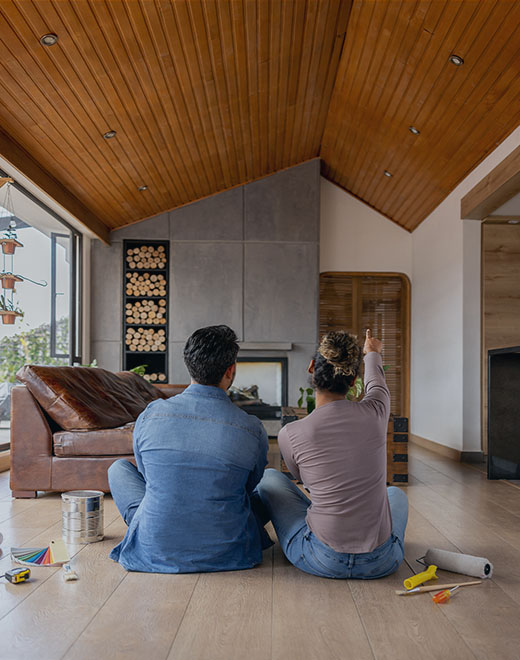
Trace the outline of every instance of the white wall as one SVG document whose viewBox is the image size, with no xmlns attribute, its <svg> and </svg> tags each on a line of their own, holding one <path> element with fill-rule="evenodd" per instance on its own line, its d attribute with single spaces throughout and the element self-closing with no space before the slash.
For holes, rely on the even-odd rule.
<svg viewBox="0 0 520 660">
<path fill-rule="evenodd" d="M 320 272 L 331 271 L 367 271 L 404 273 L 411 278 L 412 270 L 411 250 L 412 244 L 412 235 L 351 195 L 322 177 L 321 186 Z"/>
<path fill-rule="evenodd" d="M 520 144 L 520 128 L 518 128 L 468 176 L 430 215 L 412 234 L 412 345 L 411 368 L 411 433 L 462 451 L 480 451 L 480 386 L 480 346 L 480 222 L 460 219 L 460 199 Z"/>
</svg>

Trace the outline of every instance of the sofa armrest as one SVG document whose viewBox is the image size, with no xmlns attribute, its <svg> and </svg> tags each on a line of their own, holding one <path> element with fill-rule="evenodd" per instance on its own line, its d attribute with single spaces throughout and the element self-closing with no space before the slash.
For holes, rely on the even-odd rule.
<svg viewBox="0 0 520 660">
<path fill-rule="evenodd" d="M 189 385 L 173 384 L 153 384 L 161 393 L 165 398 L 169 398 L 178 394 L 182 393 Z"/>
<path fill-rule="evenodd" d="M 25 386 L 19 386 L 12 389 L 11 396 L 11 461 L 10 486 L 12 491 L 23 491 L 50 490 L 51 482 L 52 447 L 52 432 L 41 408 Z"/>
</svg>

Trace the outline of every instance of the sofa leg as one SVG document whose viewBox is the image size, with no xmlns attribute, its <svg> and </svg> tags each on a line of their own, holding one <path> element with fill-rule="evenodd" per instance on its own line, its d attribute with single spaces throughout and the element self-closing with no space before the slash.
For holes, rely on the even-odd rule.
<svg viewBox="0 0 520 660">
<path fill-rule="evenodd" d="M 12 497 L 17 498 L 36 498 L 37 496 L 37 491 L 25 490 L 13 490 L 12 493 Z"/>
</svg>

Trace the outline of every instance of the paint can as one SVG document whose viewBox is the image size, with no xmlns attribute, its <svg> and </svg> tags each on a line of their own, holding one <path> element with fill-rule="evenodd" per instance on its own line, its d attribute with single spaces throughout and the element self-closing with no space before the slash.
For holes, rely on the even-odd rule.
<svg viewBox="0 0 520 660">
<path fill-rule="evenodd" d="M 84 544 L 104 540 L 104 519 L 103 515 L 104 501 L 104 493 L 100 491 L 88 490 L 79 490 L 62 493 L 62 537 L 66 543 L 77 544 Z"/>
</svg>

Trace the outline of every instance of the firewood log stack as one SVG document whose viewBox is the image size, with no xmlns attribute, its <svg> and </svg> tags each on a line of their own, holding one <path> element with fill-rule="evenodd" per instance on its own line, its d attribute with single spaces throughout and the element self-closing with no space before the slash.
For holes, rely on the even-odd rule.
<svg viewBox="0 0 520 660">
<path fill-rule="evenodd" d="M 133 270 L 143 270 L 164 269 L 166 265 L 166 258 L 164 246 L 151 246 L 143 245 L 141 246 L 127 249 L 126 255 L 127 267 Z"/>
<path fill-rule="evenodd" d="M 163 274 L 147 273 L 140 274 L 128 272 L 126 274 L 126 296 L 145 297 L 157 297 L 166 295 L 166 280 Z"/>
<path fill-rule="evenodd" d="M 135 328 L 131 327 L 126 330 L 125 341 L 128 350 L 135 352 L 157 352 L 166 350 L 166 334 L 164 329 L 158 329 L 141 327 Z"/>
<path fill-rule="evenodd" d="M 162 299 L 158 301 L 150 300 L 137 301 L 133 303 L 126 303 L 125 315 L 127 324 L 151 325 L 162 325 L 166 324 L 166 300 Z"/>
</svg>

